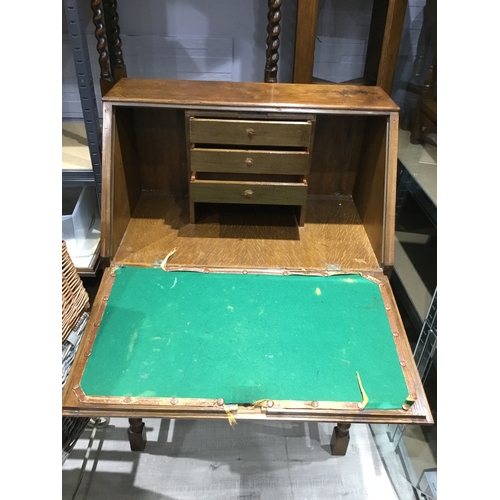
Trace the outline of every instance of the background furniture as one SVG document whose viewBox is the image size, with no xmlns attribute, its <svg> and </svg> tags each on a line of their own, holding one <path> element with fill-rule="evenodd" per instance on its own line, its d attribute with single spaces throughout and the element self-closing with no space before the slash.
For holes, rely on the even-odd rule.
<svg viewBox="0 0 500 500">
<path fill-rule="evenodd" d="M 392 86 L 407 4 L 407 0 L 375 0 L 373 4 L 364 73 L 360 83 L 380 86 L 390 95 Z M 121 48 L 119 21 L 116 0 L 91 0 L 91 6 L 94 13 L 95 35 L 98 41 L 97 48 L 101 70 L 100 83 L 103 95 L 121 78 L 128 75 Z M 314 48 L 316 37 L 316 28 L 318 13 L 318 0 L 298 0 L 296 24 L 293 83 L 313 83 Z M 280 24 L 282 16 L 281 12 L 282 0 L 268 0 L 266 51 L 264 65 L 264 81 L 272 83 L 277 81 L 281 28 Z"/>
<path fill-rule="evenodd" d="M 431 141 L 431 143 L 437 143 L 437 62 L 435 60 L 429 71 L 423 87 L 420 94 L 414 114 L 414 120 L 412 124 L 410 140 L 415 144 L 423 140 Z M 429 134 L 435 134 L 432 139 Z"/>
<path fill-rule="evenodd" d="M 403 24 L 408 0 L 374 0 L 373 5 L 370 30 L 363 77 L 359 83 L 367 85 L 376 85 L 382 88 L 390 95 L 391 93 L 394 75 L 403 28 Z M 316 40 L 316 26 L 318 15 L 318 0 L 298 0 L 298 5 L 295 48 L 294 70 L 293 83 L 310 83 L 314 81 L 313 75 L 314 51 Z"/>
<path fill-rule="evenodd" d="M 401 104 L 401 129 L 412 131 L 414 140 L 418 141 L 420 136 L 418 131 L 421 124 L 422 111 L 428 118 L 428 122 L 437 124 L 436 112 L 437 110 L 436 103 L 437 53 L 437 0 L 426 0 L 423 10 L 423 16 L 422 25 L 420 30 L 411 72 L 406 81 L 399 82 L 399 88 L 407 93 Z M 426 99 L 426 104 L 422 106 L 422 99 Z M 417 119 L 420 124 L 416 123 Z"/>
</svg>

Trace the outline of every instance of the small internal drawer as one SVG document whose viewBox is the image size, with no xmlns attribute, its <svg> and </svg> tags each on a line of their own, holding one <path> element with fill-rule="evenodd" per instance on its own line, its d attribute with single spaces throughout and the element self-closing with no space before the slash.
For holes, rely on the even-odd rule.
<svg viewBox="0 0 500 500">
<path fill-rule="evenodd" d="M 212 149 L 192 148 L 190 152 L 190 162 L 192 171 L 203 172 L 239 173 L 282 174 L 308 174 L 310 167 L 310 156 L 308 152 L 298 151 L 273 151 Z"/>
<path fill-rule="evenodd" d="M 235 175 L 196 173 L 191 176 L 190 189 L 190 198 L 192 202 L 237 203 L 247 204 L 304 205 L 306 200 L 307 190 L 307 182 L 303 176 L 270 176 L 262 175 L 253 177 L 247 177 L 243 181 Z"/>
<path fill-rule="evenodd" d="M 297 148 L 306 148 L 310 146 L 312 127 L 311 121 L 270 121 L 202 118 L 190 117 L 189 122 L 190 143 L 201 144 L 275 146 L 285 146 Z"/>
</svg>

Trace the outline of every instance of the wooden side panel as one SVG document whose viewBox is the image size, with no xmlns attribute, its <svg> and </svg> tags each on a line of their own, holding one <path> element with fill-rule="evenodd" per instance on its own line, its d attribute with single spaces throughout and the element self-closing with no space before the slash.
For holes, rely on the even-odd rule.
<svg viewBox="0 0 500 500">
<path fill-rule="evenodd" d="M 111 185 L 112 197 L 112 213 L 110 258 L 114 255 L 121 241 L 141 193 L 141 183 L 137 166 L 137 154 L 134 131 L 134 122 L 131 108 L 123 108 L 115 110 L 114 122 L 112 156 L 111 160 L 113 172 Z"/>
<path fill-rule="evenodd" d="M 378 261 L 382 267 L 385 263 L 384 238 L 386 207 L 386 194 L 385 183 L 387 175 L 387 118 L 373 117 L 367 121 L 361 156 L 353 197 L 361 219 Z"/>
<path fill-rule="evenodd" d="M 104 102 L 103 107 L 102 146 L 102 184 L 101 207 L 101 247 L 100 251 L 101 257 L 108 259 L 111 257 L 111 223 L 112 211 L 111 207 L 112 203 L 111 191 L 112 179 L 112 153 L 114 145 L 114 130 L 113 109 L 110 103 Z"/>
<path fill-rule="evenodd" d="M 187 194 L 188 187 L 186 137 L 183 109 L 134 108 L 135 135 L 137 146 L 140 174 L 142 182 L 142 189 L 166 191 L 172 194 L 179 195 Z"/>
<path fill-rule="evenodd" d="M 360 157 L 365 125 L 367 118 L 359 116 L 318 115 L 316 121 L 316 127 L 312 154 L 311 169 L 307 177 L 310 195 L 330 195 L 335 194 L 352 195 L 356 177 L 356 172 Z"/>
<path fill-rule="evenodd" d="M 394 264 L 394 258 L 396 207 L 397 173 L 398 142 L 399 130 L 399 113 L 391 113 L 388 125 L 388 138 L 387 161 L 385 215 L 384 242 L 384 252 L 383 263 L 385 271 L 390 272 Z"/>
</svg>

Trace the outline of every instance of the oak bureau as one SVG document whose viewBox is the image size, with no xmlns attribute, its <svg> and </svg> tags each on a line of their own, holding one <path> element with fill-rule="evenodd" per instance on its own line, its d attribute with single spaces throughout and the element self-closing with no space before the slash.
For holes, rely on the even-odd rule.
<svg viewBox="0 0 500 500">
<path fill-rule="evenodd" d="M 389 423 L 432 424 L 432 417 L 389 282 L 393 262 L 398 124 L 398 106 L 378 87 L 135 79 L 123 78 L 104 96 L 101 256 L 108 264 L 63 395 L 63 415 L 129 417 L 131 449 L 143 450 L 146 445 L 143 418 L 221 418 L 236 426 L 239 420 L 261 419 L 336 422 L 331 453 L 346 453 L 350 423 Z"/>
</svg>

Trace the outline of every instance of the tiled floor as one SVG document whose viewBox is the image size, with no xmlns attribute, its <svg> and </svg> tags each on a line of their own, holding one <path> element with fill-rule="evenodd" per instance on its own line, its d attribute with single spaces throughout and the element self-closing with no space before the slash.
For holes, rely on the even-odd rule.
<svg viewBox="0 0 500 500">
<path fill-rule="evenodd" d="M 370 427 L 366 425 L 353 426 L 348 454 L 342 457 L 330 456 L 328 449 L 334 424 L 275 422 L 240 422 L 232 429 L 227 421 L 211 420 L 169 420 L 145 419 L 148 437 L 147 449 L 142 453 L 130 451 L 127 438 L 127 419 L 112 418 L 107 427 L 97 431 L 88 462 L 76 498 L 97 500 L 113 498 L 150 500 L 171 499 L 270 499 L 328 499 L 337 498 L 386 500 L 413 499 L 411 487 L 401 478 L 399 489 L 404 496 L 398 496 L 386 469 Z M 76 488 L 90 434 L 87 429 L 63 466 L 63 500 L 70 499 Z"/>
<path fill-rule="evenodd" d="M 423 469 L 435 466 L 435 456 L 427 445 L 428 440 L 418 428 L 405 430 L 399 449 L 389 437 L 391 431 L 384 425 L 352 425 L 351 439 L 347 455 L 343 457 L 331 457 L 328 450 L 334 424 L 320 423 L 262 422 L 240 422 L 233 428 L 224 420 L 174 420 L 145 419 L 148 441 L 146 449 L 143 453 L 130 451 L 127 436 L 127 419 L 111 418 L 107 426 L 97 429 L 90 451 L 91 428 L 85 431 L 62 467 L 62 500 L 95 500 L 112 498 L 150 500 L 214 499 L 262 500 L 267 499 L 325 499 L 340 498 L 353 499 L 416 500 L 417 496 L 406 477 L 411 477 L 415 483 Z M 70 149 L 63 153 L 63 168 L 68 168 L 68 160 L 73 155 L 82 160 L 81 144 L 85 137 L 82 127 L 71 125 L 64 134 L 70 139 Z M 427 149 L 419 151 L 409 145 L 406 152 L 421 160 L 429 157 Z M 91 297 L 98 285 L 98 279 L 86 279 Z M 415 469 L 409 475 L 404 468 L 415 462 Z"/>
</svg>

